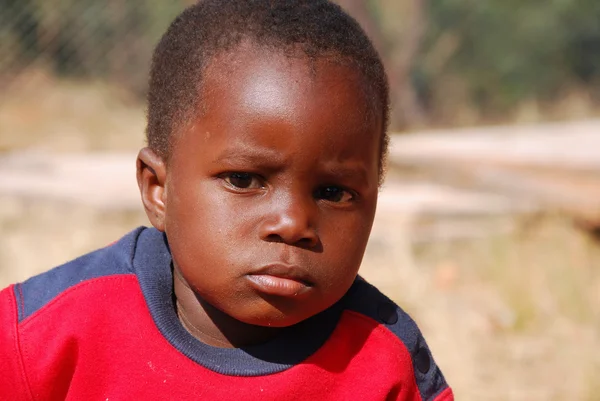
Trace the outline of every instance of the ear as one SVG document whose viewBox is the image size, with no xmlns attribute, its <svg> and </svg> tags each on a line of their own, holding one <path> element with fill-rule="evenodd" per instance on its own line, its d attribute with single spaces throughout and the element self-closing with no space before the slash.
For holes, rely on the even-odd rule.
<svg viewBox="0 0 600 401">
<path fill-rule="evenodd" d="M 147 147 L 140 150 L 137 159 L 137 180 L 140 191 L 143 204 L 147 215 L 152 225 L 157 229 L 164 232 L 165 228 L 166 200 L 166 165 L 162 158 L 149 148 Z"/>
</svg>

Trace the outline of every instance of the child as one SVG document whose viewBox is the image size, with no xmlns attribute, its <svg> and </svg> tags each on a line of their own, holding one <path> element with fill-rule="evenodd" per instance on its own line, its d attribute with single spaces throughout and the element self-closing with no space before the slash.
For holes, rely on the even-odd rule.
<svg viewBox="0 0 600 401">
<path fill-rule="evenodd" d="M 387 146 L 388 86 L 381 61 L 360 27 L 337 6 L 325 0 L 204 0 L 183 12 L 170 27 L 155 51 L 150 79 L 147 137 L 149 146 L 138 153 L 137 176 L 143 205 L 154 228 L 139 228 L 116 243 L 0 292 L 0 400 L 399 400 L 448 401 L 454 398 L 415 323 L 400 309 L 357 275 L 372 225 Z"/>
</svg>

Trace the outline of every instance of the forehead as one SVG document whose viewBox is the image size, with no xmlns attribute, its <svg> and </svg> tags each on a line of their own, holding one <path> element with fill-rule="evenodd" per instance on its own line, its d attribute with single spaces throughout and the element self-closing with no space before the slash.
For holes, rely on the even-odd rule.
<svg viewBox="0 0 600 401">
<path fill-rule="evenodd" d="M 215 56 L 204 69 L 199 92 L 200 102 L 199 113 L 208 112 L 215 108 L 222 107 L 225 101 L 229 106 L 239 106 L 237 112 L 252 112 L 257 116 L 263 113 L 276 112 L 280 114 L 286 110 L 308 108 L 323 108 L 331 114 L 350 113 L 347 117 L 360 126 L 382 124 L 382 112 L 373 89 L 364 76 L 349 61 L 339 57 L 329 56 L 309 57 L 301 50 L 286 51 L 258 46 L 248 41 L 244 41 L 233 49 Z M 299 117 L 301 113 L 288 113 L 289 117 Z"/>
<path fill-rule="evenodd" d="M 302 53 L 288 53 L 244 45 L 232 51 L 216 56 L 204 70 L 200 91 L 200 107 L 192 118 L 190 128 L 183 130 L 174 143 L 172 159 L 221 160 L 227 155 L 254 154 L 255 158 L 268 159 L 271 164 L 292 165 L 306 172 L 327 169 L 344 164 L 362 164 L 361 169 L 368 171 L 369 181 L 377 181 L 383 120 L 381 113 L 374 112 L 373 99 L 362 75 L 354 67 L 326 58 L 311 59 Z"/>
</svg>

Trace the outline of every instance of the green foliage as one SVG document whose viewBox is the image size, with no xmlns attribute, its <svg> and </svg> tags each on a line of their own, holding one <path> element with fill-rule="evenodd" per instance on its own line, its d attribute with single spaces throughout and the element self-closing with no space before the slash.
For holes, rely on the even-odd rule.
<svg viewBox="0 0 600 401">
<path fill-rule="evenodd" d="M 147 69 L 152 48 L 171 21 L 189 2 L 184 0 L 159 1 L 151 2 L 146 1 L 98 0 L 0 0 L 0 16 L 2 31 L 0 47 L 11 61 L 10 65 L 0 65 L 0 67 L 16 69 L 25 68 L 34 58 L 37 63 L 42 61 L 59 75 L 94 77 L 111 77 L 116 76 L 135 90 L 142 89 L 145 84 Z"/>
<path fill-rule="evenodd" d="M 466 109 L 475 117 L 472 122 L 486 121 L 486 117 L 507 118 L 525 102 L 553 103 L 572 92 L 583 93 L 590 102 L 600 103 L 600 1 L 596 0 L 364 0 L 336 0 L 350 11 L 365 26 L 379 48 L 387 65 L 395 103 L 393 120 L 398 128 L 418 124 L 460 123 L 459 114 Z M 114 80 L 140 94 L 144 92 L 152 48 L 169 23 L 191 0 L 150 1 L 132 0 L 0 0 L 0 75 L 23 70 L 32 65 L 41 65 L 62 76 L 104 78 Z"/>
<path fill-rule="evenodd" d="M 508 110 L 518 102 L 529 99 L 551 99 L 560 95 L 564 88 L 573 85 L 597 85 L 600 78 L 600 3 L 596 0 L 532 0 L 525 2 L 521 0 L 441 0 L 429 2 L 429 27 L 423 50 L 425 55 L 435 50 L 441 39 L 451 35 L 457 44 L 443 65 L 433 68 L 422 62 L 416 64 L 416 69 L 426 76 L 429 91 L 435 91 L 435 83 L 449 76 L 458 76 L 465 86 L 471 100 L 483 109 Z"/>
</svg>

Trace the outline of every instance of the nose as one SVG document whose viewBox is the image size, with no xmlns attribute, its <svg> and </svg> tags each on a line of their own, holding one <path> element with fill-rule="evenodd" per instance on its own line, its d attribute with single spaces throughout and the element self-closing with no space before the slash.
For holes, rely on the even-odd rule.
<svg viewBox="0 0 600 401">
<path fill-rule="evenodd" d="M 279 242 L 308 249 L 313 249 L 319 246 L 320 241 L 316 225 L 318 210 L 315 201 L 310 197 L 289 194 L 275 197 L 273 202 L 268 205 L 269 210 L 260 225 L 260 238 L 269 242 Z"/>
</svg>

